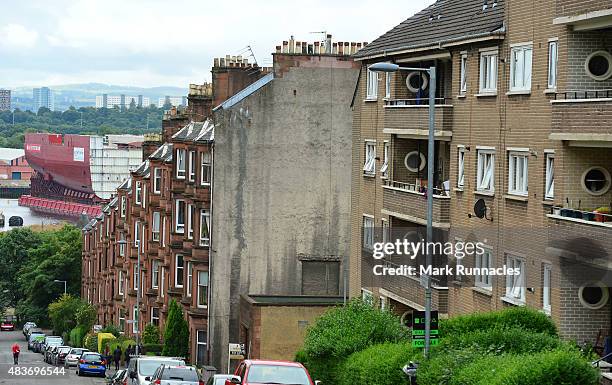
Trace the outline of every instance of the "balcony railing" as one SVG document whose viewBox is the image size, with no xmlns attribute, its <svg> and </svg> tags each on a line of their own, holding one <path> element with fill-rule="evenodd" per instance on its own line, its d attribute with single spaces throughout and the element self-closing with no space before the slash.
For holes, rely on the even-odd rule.
<svg viewBox="0 0 612 385">
<path fill-rule="evenodd" d="M 552 102 L 552 127 L 550 139 L 557 140 L 587 142 L 607 142 L 612 141 L 612 89 L 610 90 L 581 90 L 558 92 Z"/>
<path fill-rule="evenodd" d="M 600 90 L 573 90 L 558 92 L 555 93 L 554 100 L 579 100 L 602 99 L 612 99 L 612 89 L 602 89 Z"/>
<path fill-rule="evenodd" d="M 393 99 L 385 100 L 385 107 L 395 107 L 418 106 L 429 106 L 429 97 L 424 97 L 422 98 L 415 98 L 397 99 Z M 435 106 L 441 105 L 445 105 L 452 99 L 448 98 L 438 97 L 435 100 Z"/>
<path fill-rule="evenodd" d="M 385 132 L 393 134 L 402 134 L 427 137 L 429 125 L 429 100 L 425 98 L 411 99 L 395 99 L 385 100 L 384 127 Z M 449 139 L 452 135 L 452 104 L 446 104 L 451 100 L 446 98 L 436 98 L 435 113 L 435 131 L 436 137 Z"/>
<path fill-rule="evenodd" d="M 399 218 L 421 224 L 425 224 L 427 219 L 427 209 L 426 188 L 416 184 L 390 180 L 385 180 L 383 187 L 383 209 L 389 215 L 395 216 Z M 434 226 L 444 228 L 448 227 L 450 222 L 450 197 L 447 192 L 438 188 L 434 188 L 433 213 L 433 218 Z"/>
</svg>

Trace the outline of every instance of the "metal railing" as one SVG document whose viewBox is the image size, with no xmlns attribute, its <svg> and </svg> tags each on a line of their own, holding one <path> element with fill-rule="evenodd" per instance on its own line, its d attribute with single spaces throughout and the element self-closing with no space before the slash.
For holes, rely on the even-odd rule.
<svg viewBox="0 0 612 385">
<path fill-rule="evenodd" d="M 409 192 L 413 192 L 425 196 L 427 191 L 427 187 L 414 183 L 404 182 L 387 179 L 388 180 L 384 180 L 384 185 L 388 187 L 392 187 Z M 433 191 L 434 196 L 448 196 L 448 192 L 443 189 L 435 187 Z"/>
<path fill-rule="evenodd" d="M 429 104 L 429 100 L 426 96 L 422 98 L 411 98 L 395 99 L 391 99 L 385 100 L 385 106 L 390 107 L 415 106 L 417 105 L 428 106 Z M 435 99 L 435 105 L 444 105 L 452 99 L 450 98 L 439 97 Z"/>
<path fill-rule="evenodd" d="M 554 98 L 556 100 L 563 100 L 586 99 L 612 99 L 612 89 L 604 89 L 600 90 L 571 90 L 559 92 L 556 92 Z"/>
<path fill-rule="evenodd" d="M 557 206 L 552 206 L 550 212 L 551 214 L 556 215 L 563 217 L 576 219 L 580 219 L 585 221 L 592 222 L 608 223 L 612 224 L 612 215 L 609 211 L 607 212 L 595 210 L 587 211 L 589 210 L 576 209 Z"/>
</svg>

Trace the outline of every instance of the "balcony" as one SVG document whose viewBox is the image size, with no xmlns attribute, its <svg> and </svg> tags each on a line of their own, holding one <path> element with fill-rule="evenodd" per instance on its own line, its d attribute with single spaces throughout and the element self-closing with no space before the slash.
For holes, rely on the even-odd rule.
<svg viewBox="0 0 612 385">
<path fill-rule="evenodd" d="M 426 189 L 420 185 L 389 180 L 385 180 L 383 187 L 383 213 L 389 215 L 405 220 L 420 224 L 426 224 L 427 218 L 427 208 Z M 450 197 L 443 191 L 435 188 L 433 203 L 433 226 L 439 228 L 450 228 Z"/>
<path fill-rule="evenodd" d="M 609 27 L 612 23 L 612 0 L 597 1 L 591 0 L 584 1 L 566 0 L 556 0 L 555 17 L 552 24 L 565 25 L 571 26 L 574 31 L 589 30 Z"/>
<path fill-rule="evenodd" d="M 612 90 L 594 90 L 592 91 L 569 91 L 555 94 L 555 99 L 551 101 L 552 105 L 552 127 L 550 139 L 568 141 L 570 145 L 587 145 L 591 143 L 607 143 L 612 146 Z"/>
<path fill-rule="evenodd" d="M 429 104 L 427 99 L 393 99 L 385 101 L 384 126 L 384 133 L 400 135 L 407 138 L 427 138 L 428 134 L 429 120 Z M 436 139 L 450 141 L 452 136 L 452 124 L 453 106 L 446 102 L 450 99 L 442 98 L 437 98 L 435 108 L 435 133 Z"/>
</svg>

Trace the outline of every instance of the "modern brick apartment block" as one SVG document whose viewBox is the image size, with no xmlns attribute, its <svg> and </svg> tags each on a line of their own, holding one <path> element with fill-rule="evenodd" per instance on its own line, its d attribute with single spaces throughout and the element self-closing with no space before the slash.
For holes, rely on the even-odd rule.
<svg viewBox="0 0 612 385">
<path fill-rule="evenodd" d="M 499 309 L 508 306 L 531 306 L 552 316 L 564 337 L 601 346 L 611 327 L 609 258 L 612 247 L 612 217 L 606 216 L 612 202 L 610 175 L 612 171 L 612 69 L 612 1 L 588 1 L 550 0 L 537 3 L 520 0 L 439 1 L 384 34 L 354 56 L 363 66 L 354 100 L 350 282 L 351 296 L 363 296 L 390 308 L 408 320 L 411 311 L 424 309 L 424 291 L 416 277 L 373 277 L 371 244 L 376 240 L 424 236 L 428 117 L 428 78 L 410 70 L 376 76 L 367 66 L 379 62 L 393 62 L 406 67 L 436 67 L 436 107 L 434 220 L 437 240 L 484 242 L 487 252 L 458 260 L 454 255 L 434 255 L 435 263 L 473 267 L 514 267 L 521 272 L 516 276 L 452 276 L 434 281 L 434 309 L 446 316 Z M 474 217 L 474 203 L 481 198 L 487 206 L 486 218 Z M 404 261 L 391 257 L 383 262 L 391 267 Z"/>
<path fill-rule="evenodd" d="M 273 56 L 273 70 L 215 108 L 213 115 L 215 126 L 215 162 L 214 166 L 211 289 L 212 312 L 210 332 L 215 366 L 227 365 L 228 343 L 244 343 L 247 348 L 265 346 L 258 341 L 264 327 L 241 318 L 241 296 L 270 297 L 291 296 L 293 305 L 310 296 L 342 297 L 345 288 L 344 271 L 349 252 L 351 118 L 350 102 L 360 67 L 349 55 L 357 49 L 357 43 L 331 43 L 330 36 L 323 49 L 319 42 L 309 44 L 291 39 L 278 47 Z M 244 301 L 245 306 L 253 306 L 253 314 L 262 301 Z M 260 319 L 263 322 L 290 320 L 291 316 L 279 319 Z M 290 313 L 292 308 L 285 306 L 286 312 Z M 292 358 L 287 350 L 285 358 Z"/>
</svg>

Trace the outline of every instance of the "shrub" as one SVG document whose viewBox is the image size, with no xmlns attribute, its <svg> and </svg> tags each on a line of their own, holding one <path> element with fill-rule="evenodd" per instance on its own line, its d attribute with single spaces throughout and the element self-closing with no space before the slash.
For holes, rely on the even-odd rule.
<svg viewBox="0 0 612 385">
<path fill-rule="evenodd" d="M 441 320 L 439 327 L 441 337 L 455 335 L 481 330 L 489 330 L 497 327 L 518 328 L 537 333 L 545 333 L 553 336 L 557 336 L 557 330 L 553 321 L 544 314 L 538 311 L 524 307 L 514 307 L 495 312 L 485 313 L 480 313 L 456 317 L 446 320 Z"/>
<path fill-rule="evenodd" d="M 83 337 L 84 337 L 86 333 L 83 326 L 77 326 L 70 331 L 69 340 L 70 345 L 74 347 L 82 347 L 83 345 Z"/>
<path fill-rule="evenodd" d="M 119 337 L 121 335 L 121 331 L 118 326 L 112 325 L 108 325 L 106 326 L 99 331 L 102 333 L 110 333 L 114 335 L 115 337 Z"/>
<path fill-rule="evenodd" d="M 482 352 L 469 348 L 463 350 L 443 351 L 440 348 L 436 353 L 432 352 L 431 358 L 427 360 L 423 360 L 420 364 L 417 371 L 417 380 L 420 385 L 445 385 L 450 383 L 456 372 L 468 364 L 476 361 L 485 356 Z"/>
<path fill-rule="evenodd" d="M 144 329 L 143 334 L 143 343 L 146 344 L 160 344 L 160 331 L 158 327 L 152 324 L 147 324 Z"/>
<path fill-rule="evenodd" d="M 143 346 L 144 351 L 146 354 L 153 353 L 155 353 L 152 355 L 159 355 L 162 353 L 163 349 L 163 345 L 158 343 L 157 344 L 151 343 L 145 343 Z"/>
<path fill-rule="evenodd" d="M 98 343 L 97 334 L 95 333 L 87 333 L 84 338 L 83 341 L 83 347 L 91 351 L 96 352 L 97 352 L 98 348 Z"/>
<path fill-rule="evenodd" d="M 87 303 L 82 303 L 78 309 L 75 315 L 76 321 L 78 325 L 83 326 L 84 330 L 87 331 L 91 330 L 96 321 L 97 315 L 97 311 L 95 307 L 91 304 Z"/>
<path fill-rule="evenodd" d="M 53 330 L 56 335 L 63 335 L 66 331 L 66 333 L 76 326 L 76 313 L 82 304 L 81 300 L 68 294 L 64 294 L 58 300 L 48 305 L 49 314 L 49 318 L 52 324 Z"/>
<path fill-rule="evenodd" d="M 124 351 L 130 346 L 134 347 L 136 345 L 136 341 L 132 339 L 125 339 L 121 344 L 122 352 L 126 352 Z"/>
<path fill-rule="evenodd" d="M 182 307 L 173 299 L 170 302 L 164 337 L 163 355 L 168 356 L 182 357 L 187 358 L 189 347 L 189 329 L 188 324 L 183 315 Z"/>
<path fill-rule="evenodd" d="M 339 385 L 387 385 L 408 384 L 408 378 L 401 369 L 405 365 L 410 361 L 422 356 L 422 350 L 413 350 L 409 343 L 386 343 L 372 346 L 362 351 L 351 354 L 341 366 L 337 376 Z"/>
</svg>

